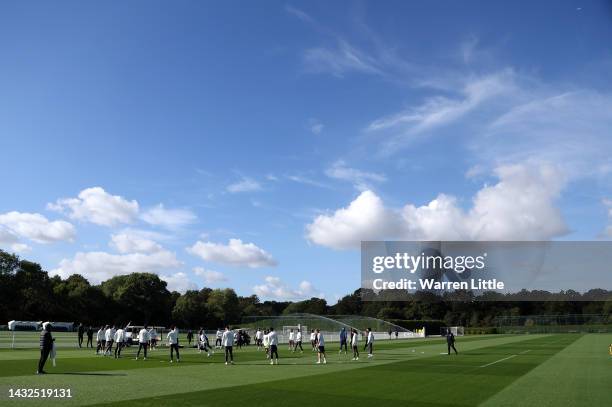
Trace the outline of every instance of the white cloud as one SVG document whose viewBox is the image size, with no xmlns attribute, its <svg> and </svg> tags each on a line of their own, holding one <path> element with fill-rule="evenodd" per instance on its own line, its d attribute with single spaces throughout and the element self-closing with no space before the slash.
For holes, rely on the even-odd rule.
<svg viewBox="0 0 612 407">
<path fill-rule="evenodd" d="M 310 15 L 303 11 L 297 8 L 290 5 L 285 5 L 285 11 L 290 14 L 305 22 L 310 23 L 314 22 L 314 21 Z"/>
<path fill-rule="evenodd" d="M 612 151 L 612 139 L 609 135 L 612 124 L 612 94 L 605 94 L 590 90 L 582 90 L 566 92 L 551 91 L 542 85 L 545 89 L 523 90 L 525 102 L 513 106 L 490 122 L 477 139 L 472 142 L 470 146 L 481 158 L 488 161 L 519 162 L 529 159 L 557 163 L 573 178 L 606 175 L 612 162 L 609 152 Z"/>
<path fill-rule="evenodd" d="M 69 216 L 73 219 L 106 226 L 113 226 L 120 223 L 131 223 L 138 214 L 139 208 L 138 202 L 134 200 L 129 201 L 120 196 L 107 193 L 102 187 L 93 187 L 82 190 L 79 194 L 77 198 L 67 198 L 59 199 L 54 203 L 48 203 L 47 209 L 63 212 L 67 211 Z"/>
<path fill-rule="evenodd" d="M 207 284 L 211 284 L 220 282 L 227 281 L 226 276 L 222 273 L 217 271 L 211 270 L 207 270 L 202 267 L 194 267 L 193 270 L 194 274 L 203 278 L 204 282 Z"/>
<path fill-rule="evenodd" d="M 329 168 L 325 172 L 327 176 L 333 178 L 350 182 L 359 190 L 363 190 L 370 189 L 370 182 L 376 182 L 378 183 L 386 181 L 386 176 L 380 173 L 368 172 L 363 171 L 353 168 L 348 167 L 343 160 L 338 160 Z"/>
<path fill-rule="evenodd" d="M 228 245 L 209 242 L 198 241 L 192 247 L 188 247 L 187 251 L 192 254 L 200 257 L 204 260 L 234 266 L 255 268 L 276 266 L 278 264 L 269 253 L 252 243 L 244 243 L 239 239 L 230 239 Z"/>
<path fill-rule="evenodd" d="M 135 234 L 123 233 L 118 234 L 112 234 L 111 239 L 110 246 L 116 249 L 120 253 L 130 253 L 134 252 L 143 253 L 151 253 L 158 252 L 163 250 L 162 246 L 153 240 L 143 238 Z"/>
<path fill-rule="evenodd" d="M 313 134 L 317 135 L 321 134 L 324 128 L 325 127 L 323 123 L 316 119 L 312 119 L 309 121 L 310 127 L 310 129 Z"/>
<path fill-rule="evenodd" d="M 324 183 L 318 181 L 309 177 L 301 175 L 287 175 L 286 178 L 287 179 L 293 182 L 317 187 L 322 188 L 330 188 L 330 186 Z"/>
<path fill-rule="evenodd" d="M 65 279 L 73 274 L 81 274 L 91 282 L 97 284 L 110 278 L 119 275 L 124 275 L 132 273 L 153 273 L 158 274 L 167 270 L 180 267 L 182 263 L 176 258 L 175 254 L 166 250 L 160 251 L 148 254 L 144 253 L 114 254 L 99 251 L 85 252 L 77 252 L 72 259 L 65 259 L 61 260 L 59 266 L 50 272 L 51 275 L 58 275 Z"/>
<path fill-rule="evenodd" d="M 261 190 L 261 185 L 256 181 L 252 179 L 247 177 L 243 177 L 240 181 L 234 183 L 227 186 L 227 191 L 231 193 L 248 192 Z"/>
<path fill-rule="evenodd" d="M 286 300 L 301 300 L 310 298 L 314 296 L 322 298 L 325 296 L 316 290 L 312 283 L 308 281 L 302 281 L 297 288 L 294 289 L 282 282 L 280 278 L 271 276 L 267 276 L 264 280 L 264 283 L 253 287 L 254 293 L 259 297 L 267 299 Z"/>
<path fill-rule="evenodd" d="M 421 105 L 409 108 L 401 112 L 375 120 L 365 129 L 371 132 L 388 131 L 390 136 L 383 144 L 383 152 L 388 153 L 395 152 L 418 135 L 457 121 L 495 97 L 502 95 L 508 96 L 516 91 L 515 74 L 510 68 L 497 73 L 481 77 L 467 79 L 465 85 L 459 91 L 458 97 L 438 96 L 427 98 Z"/>
<path fill-rule="evenodd" d="M 20 243 L 19 238 L 15 233 L 8 229 L 0 225 L 0 247 L 17 253 L 22 253 L 30 251 L 32 249 L 26 244 Z"/>
<path fill-rule="evenodd" d="M 333 48 L 319 47 L 309 49 L 304 52 L 303 56 L 303 60 L 306 71 L 313 73 L 328 73 L 338 77 L 342 77 L 349 72 L 355 72 L 371 74 L 383 74 L 377 60 L 359 49 L 353 46 L 346 41 L 338 39 L 337 46 Z"/>
<path fill-rule="evenodd" d="M 336 210 L 332 215 L 318 215 L 311 224 L 307 225 L 307 238 L 314 243 L 324 246 L 340 249 L 344 249 L 358 247 L 361 240 L 381 240 L 395 236 L 401 232 L 398 228 L 398 214 L 394 211 L 386 208 L 380 198 L 373 191 L 364 191 L 347 207 Z"/>
<path fill-rule="evenodd" d="M 500 181 L 492 186 L 485 186 L 474 196 L 472 207 L 467 212 L 458 206 L 456 198 L 442 194 L 426 205 L 420 206 L 409 204 L 399 209 L 387 208 L 379 197 L 372 191 L 363 191 L 348 207 L 339 209 L 333 213 L 316 217 L 306 228 L 308 239 L 314 243 L 336 249 L 358 248 L 362 240 L 402 239 L 407 240 L 545 240 L 568 233 L 560 211 L 553 205 L 566 181 L 557 168 L 546 165 L 524 164 L 499 167 L 495 172 Z"/>
<path fill-rule="evenodd" d="M 179 272 L 169 275 L 160 275 L 160 279 L 161 279 L 167 282 L 167 286 L 169 291 L 176 291 L 182 294 L 189 290 L 197 290 L 197 286 L 194 282 L 190 280 L 188 275 L 183 272 Z"/>
<path fill-rule="evenodd" d="M 142 220 L 152 225 L 164 227 L 170 229 L 180 228 L 181 227 L 195 222 L 197 218 L 195 214 L 189 210 L 185 209 L 166 209 L 162 203 L 144 212 L 141 216 Z"/>
<path fill-rule="evenodd" d="M 60 220 L 54 221 L 50 221 L 42 215 L 37 213 L 24 213 L 13 211 L 4 214 L 0 214 L 0 226 L 4 226 L 4 231 L 5 238 L 10 235 L 28 239 L 38 243 L 49 243 L 61 241 L 72 241 L 76 233 L 73 225 L 68 222 Z"/>
</svg>

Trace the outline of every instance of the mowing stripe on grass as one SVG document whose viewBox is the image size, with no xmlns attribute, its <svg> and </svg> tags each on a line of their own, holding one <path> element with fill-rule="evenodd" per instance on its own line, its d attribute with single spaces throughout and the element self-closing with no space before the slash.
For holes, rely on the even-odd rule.
<svg viewBox="0 0 612 407">
<path fill-rule="evenodd" d="M 355 405 L 365 403 L 374 405 L 447 406 L 476 406 L 540 364 L 575 340 L 579 336 L 544 336 L 518 337 L 515 341 L 507 340 L 496 342 L 482 341 L 481 346 L 477 343 L 466 344 L 464 351 L 457 356 L 453 355 L 447 358 L 440 358 L 435 351 L 428 357 L 413 358 L 392 363 L 364 364 L 355 369 L 332 372 L 325 368 L 319 369 L 320 374 L 277 380 L 268 380 L 246 385 L 187 392 L 130 400 L 130 406 L 173 406 L 179 403 L 183 406 L 255 405 L 259 407 L 285 405 L 304 400 L 312 400 L 321 405 Z M 476 361 L 483 362 L 492 355 L 507 353 L 521 346 L 539 350 L 523 357 L 486 369 L 472 368 Z M 109 405 L 123 406 L 124 402 L 117 401 Z M 516 405 L 520 405 L 520 399 L 515 397 Z"/>
<path fill-rule="evenodd" d="M 479 367 L 482 368 L 487 367 L 498 363 L 515 357 L 519 355 L 514 354 L 504 358 L 498 360 L 481 366 Z"/>
<path fill-rule="evenodd" d="M 244 385 L 272 382 L 285 378 L 300 384 L 309 377 L 335 375 L 345 379 L 362 368 L 387 365 L 391 366 L 400 361 L 406 365 L 415 364 L 414 369 L 419 369 L 419 361 L 437 359 L 443 361 L 438 355 L 440 348 L 447 346 L 443 339 L 416 342 L 402 341 L 378 342 L 376 357 L 372 360 L 343 363 L 344 357 L 330 353 L 327 366 L 314 365 L 315 353 L 293 354 L 281 353 L 281 365 L 271 367 L 260 352 L 256 352 L 253 348 L 236 352 L 237 366 L 223 366 L 223 356 L 217 353 L 211 358 L 213 363 L 194 352 L 184 352 L 180 365 L 160 364 L 161 356 L 165 361 L 168 356 L 165 351 L 154 352 L 153 357 L 145 362 L 129 360 L 116 360 L 92 356 L 86 358 L 58 360 L 58 367 L 49 371 L 58 373 L 44 376 L 33 376 L 33 360 L 24 360 L 22 365 L 12 365 L 13 371 L 0 369 L 0 388 L 15 387 L 59 387 L 70 385 L 74 396 L 72 400 L 50 400 L 46 402 L 33 400 L 29 404 L 81 405 L 130 400 L 169 395 L 181 398 L 191 392 L 198 391 L 235 388 Z M 539 338 L 548 339 L 549 335 L 509 336 L 492 336 L 460 338 L 458 342 L 461 350 L 465 352 L 476 352 L 474 357 L 459 355 L 471 364 L 476 364 L 474 358 L 481 363 L 486 362 L 478 354 L 481 349 L 495 349 L 494 345 L 507 346 L 524 342 L 530 343 Z M 453 354 L 446 363 L 456 358 Z M 489 357 L 491 351 L 483 351 Z M 355 383 L 348 380 L 354 389 Z M 376 382 L 381 376 L 375 375 Z M 294 366 L 285 363 L 298 363 Z M 411 352 L 418 348 L 420 352 Z M 0 352 L 0 358 L 6 353 Z"/>
</svg>

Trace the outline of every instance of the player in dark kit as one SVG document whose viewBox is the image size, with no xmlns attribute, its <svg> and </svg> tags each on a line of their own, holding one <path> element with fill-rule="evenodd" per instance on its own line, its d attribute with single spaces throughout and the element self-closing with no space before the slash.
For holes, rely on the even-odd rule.
<svg viewBox="0 0 612 407">
<path fill-rule="evenodd" d="M 80 323 L 78 327 L 77 334 L 78 332 L 78 347 L 81 348 L 84 339 L 84 335 L 85 329 L 82 323 Z"/>
<path fill-rule="evenodd" d="M 38 368 L 36 374 L 45 374 L 44 367 L 45 364 L 53 347 L 54 338 L 52 338 L 51 331 L 51 324 L 47 324 L 41 333 L 40 340 L 40 349 L 41 355 L 38 364 Z"/>
<path fill-rule="evenodd" d="M 87 329 L 86 334 L 87 332 L 87 342 L 86 347 L 93 348 L 93 342 L 92 344 L 93 336 L 93 329 L 90 325 Z"/>
<path fill-rule="evenodd" d="M 457 355 L 458 353 L 454 345 L 455 343 L 455 337 L 453 333 L 449 329 L 446 336 L 448 349 L 448 355 L 452 354 L 451 353 L 451 347 L 455 352 Z"/>
</svg>

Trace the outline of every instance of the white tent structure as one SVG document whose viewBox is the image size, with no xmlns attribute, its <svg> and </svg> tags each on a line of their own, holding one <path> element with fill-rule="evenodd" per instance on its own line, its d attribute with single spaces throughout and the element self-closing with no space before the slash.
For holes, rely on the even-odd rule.
<svg viewBox="0 0 612 407">
<path fill-rule="evenodd" d="M 36 331 L 42 328 L 42 321 L 21 321 L 13 320 L 8 322 L 8 329 L 11 331 Z"/>
</svg>

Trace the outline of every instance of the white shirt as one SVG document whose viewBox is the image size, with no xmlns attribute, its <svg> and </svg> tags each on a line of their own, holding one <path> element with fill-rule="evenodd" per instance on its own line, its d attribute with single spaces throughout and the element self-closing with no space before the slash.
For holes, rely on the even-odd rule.
<svg viewBox="0 0 612 407">
<path fill-rule="evenodd" d="M 274 345 L 278 345 L 278 339 L 277 334 L 275 331 L 271 331 L 273 332 L 270 332 L 268 336 L 269 336 L 269 340 L 270 346 Z"/>
<path fill-rule="evenodd" d="M 149 332 L 145 329 L 144 328 L 139 331 L 138 336 L 139 343 L 148 343 L 148 342 L 150 339 Z"/>
<path fill-rule="evenodd" d="M 353 346 L 357 346 L 358 342 L 359 335 L 357 333 L 353 333 L 351 341 L 351 345 Z"/>
<path fill-rule="evenodd" d="M 262 332 L 259 330 L 257 330 L 255 336 L 256 339 L 261 339 Z"/>
<path fill-rule="evenodd" d="M 263 343 L 265 347 L 268 347 L 270 342 L 269 339 L 269 334 L 265 334 L 264 336 L 263 334 Z"/>
<path fill-rule="evenodd" d="M 290 332 L 289 335 L 289 340 L 292 341 L 294 340 L 295 336 L 294 337 L 294 332 Z"/>
<path fill-rule="evenodd" d="M 310 335 L 310 340 L 313 341 L 316 339 L 316 333 L 312 332 Z"/>
<path fill-rule="evenodd" d="M 149 340 L 153 340 L 157 339 L 157 334 L 156 330 L 152 328 L 148 333 L 149 333 Z"/>
<path fill-rule="evenodd" d="M 111 328 L 107 328 L 109 329 L 106 329 L 104 337 L 105 337 L 105 341 L 108 341 L 106 342 L 113 340 L 114 334 Z"/>
<path fill-rule="evenodd" d="M 367 336 L 367 341 L 366 343 L 368 344 L 373 343 L 374 339 L 374 335 L 373 332 L 369 332 Z"/>
<path fill-rule="evenodd" d="M 120 328 L 115 333 L 114 338 L 115 342 L 124 342 L 125 335 L 125 331 L 124 330 Z"/>
<path fill-rule="evenodd" d="M 223 334 L 222 331 L 218 330 L 216 333 L 216 337 L 219 338 L 221 338 Z"/>
<path fill-rule="evenodd" d="M 177 344 L 178 342 L 178 328 L 175 328 L 175 329 L 168 332 L 167 337 L 169 344 Z"/>
<path fill-rule="evenodd" d="M 96 337 L 97 341 L 101 341 L 104 337 L 104 329 L 102 328 L 99 330 L 98 331 Z"/>
<path fill-rule="evenodd" d="M 222 346 L 233 346 L 234 342 L 234 332 L 230 330 L 227 330 L 223 332 L 222 337 Z"/>
<path fill-rule="evenodd" d="M 296 335 L 296 339 L 297 341 L 301 341 L 302 339 L 302 335 L 300 331 L 298 331 Z"/>
<path fill-rule="evenodd" d="M 319 346 L 324 346 L 324 338 L 322 333 L 320 332 L 319 332 L 316 337 L 317 337 L 318 345 Z"/>
</svg>

